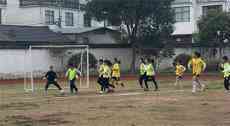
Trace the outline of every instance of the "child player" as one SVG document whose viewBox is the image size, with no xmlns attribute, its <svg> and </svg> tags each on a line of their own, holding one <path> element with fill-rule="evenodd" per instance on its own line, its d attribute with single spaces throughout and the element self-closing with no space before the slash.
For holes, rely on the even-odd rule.
<svg viewBox="0 0 230 126">
<path fill-rule="evenodd" d="M 66 73 L 66 76 L 69 82 L 70 87 L 70 91 L 72 95 L 74 93 L 74 89 L 76 94 L 78 93 L 78 89 L 75 83 L 76 80 L 80 75 L 81 74 L 79 70 L 78 71 L 72 63 Z"/>
<path fill-rule="evenodd" d="M 176 68 L 175 72 L 176 76 L 176 81 L 174 85 L 176 86 L 179 85 L 181 90 L 182 88 L 181 82 L 182 78 L 182 77 L 184 73 L 186 70 L 186 69 L 181 63 L 181 61 L 177 61 L 176 64 L 175 68 Z"/>
<path fill-rule="evenodd" d="M 142 89 L 143 87 L 143 82 L 146 76 L 146 64 L 143 57 L 142 59 L 141 57 L 140 61 L 140 65 L 139 68 L 140 66 L 139 71 L 139 83 Z"/>
<path fill-rule="evenodd" d="M 188 68 L 192 68 L 193 80 L 192 84 L 193 84 L 192 94 L 193 92 L 194 94 L 197 90 L 197 86 L 200 86 L 198 87 L 202 90 L 200 91 L 204 91 L 205 89 L 205 85 L 200 83 L 200 78 L 199 80 L 200 75 L 206 68 L 206 63 L 202 60 L 201 55 L 200 53 L 196 52 L 195 52 L 192 58 L 189 62 L 188 64 Z"/>
<path fill-rule="evenodd" d="M 230 64 L 229 60 L 227 56 L 224 56 L 223 58 L 223 62 L 220 67 L 222 67 L 220 68 L 224 71 L 222 71 L 224 74 L 224 86 L 226 90 L 226 93 L 230 93 L 229 89 L 230 83 Z"/>
<path fill-rule="evenodd" d="M 48 89 L 51 84 L 55 85 L 60 91 L 61 93 L 65 93 L 64 92 L 60 86 L 57 82 L 57 75 L 55 71 L 54 73 L 53 66 L 51 66 L 50 65 L 49 70 L 44 77 L 46 80 L 47 78 L 47 81 L 45 87 L 45 94 L 47 94 Z"/>
<path fill-rule="evenodd" d="M 149 90 L 148 85 L 148 81 L 152 81 L 154 83 L 155 87 L 155 91 L 158 91 L 158 85 L 155 78 L 155 71 L 153 65 L 153 60 L 149 59 L 147 59 L 146 72 L 145 83 L 145 87 L 146 85 L 145 91 L 148 91 Z"/>
<path fill-rule="evenodd" d="M 101 87 L 100 92 L 100 94 L 104 93 L 106 89 L 103 77 L 104 70 L 104 66 L 105 66 L 103 62 L 104 62 L 103 59 L 100 59 L 99 62 L 98 72 L 99 76 L 97 81 L 98 83 Z"/>
<path fill-rule="evenodd" d="M 119 83 L 123 88 L 124 86 L 124 85 L 120 80 L 120 60 L 119 62 L 117 58 L 114 58 L 114 63 L 112 67 L 112 85 L 116 85 L 114 84 L 118 85 Z"/>
</svg>

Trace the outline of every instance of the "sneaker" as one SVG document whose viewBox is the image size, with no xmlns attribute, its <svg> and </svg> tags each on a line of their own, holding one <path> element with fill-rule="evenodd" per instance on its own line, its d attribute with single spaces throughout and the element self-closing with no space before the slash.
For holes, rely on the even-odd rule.
<svg viewBox="0 0 230 126">
<path fill-rule="evenodd" d="M 101 91 L 100 90 L 99 94 L 103 94 L 105 92 Z"/>
<path fill-rule="evenodd" d="M 230 93 L 230 91 L 228 90 L 223 91 L 226 93 Z"/>
<path fill-rule="evenodd" d="M 64 90 L 60 90 L 60 92 L 63 96 L 64 92 L 65 94 Z"/>
<path fill-rule="evenodd" d="M 192 93 L 195 94 L 196 92 L 196 90 L 192 90 Z"/>
<path fill-rule="evenodd" d="M 203 93 L 206 89 L 206 86 L 204 85 L 202 85 L 201 90 Z"/>
</svg>

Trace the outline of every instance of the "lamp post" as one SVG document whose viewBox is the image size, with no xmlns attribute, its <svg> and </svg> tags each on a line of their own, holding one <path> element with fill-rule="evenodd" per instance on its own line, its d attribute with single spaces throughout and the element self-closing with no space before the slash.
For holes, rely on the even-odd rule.
<svg viewBox="0 0 230 126">
<path fill-rule="evenodd" d="M 106 18 L 108 13 L 105 11 L 103 11 L 104 19 L 104 29 L 106 26 Z"/>
</svg>

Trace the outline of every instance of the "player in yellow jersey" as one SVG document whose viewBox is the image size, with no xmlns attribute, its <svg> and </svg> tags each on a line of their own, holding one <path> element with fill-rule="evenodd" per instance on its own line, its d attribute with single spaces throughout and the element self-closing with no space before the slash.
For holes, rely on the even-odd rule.
<svg viewBox="0 0 230 126">
<path fill-rule="evenodd" d="M 177 61 L 176 64 L 175 69 L 176 67 L 175 71 L 176 77 L 176 81 L 174 85 L 176 86 L 179 85 L 181 90 L 182 88 L 181 81 L 183 77 L 183 75 L 186 70 L 186 69 L 181 63 L 181 61 Z"/>
<path fill-rule="evenodd" d="M 76 79 L 78 79 L 77 76 L 78 78 L 81 74 L 81 73 L 78 69 L 77 70 L 73 64 L 68 65 L 70 66 L 66 73 L 66 76 L 69 82 L 70 87 L 70 91 L 73 95 L 74 91 L 75 90 L 76 95 L 78 93 L 78 89 L 75 83 Z"/>
<path fill-rule="evenodd" d="M 104 66 L 105 66 L 103 62 L 104 62 L 103 59 L 100 59 L 99 61 L 98 72 L 98 76 L 99 74 L 97 82 L 98 82 L 98 83 L 101 87 L 100 92 L 101 94 L 105 92 L 106 89 L 103 76 L 104 72 Z"/>
<path fill-rule="evenodd" d="M 111 75 L 112 73 L 111 68 L 112 64 L 109 60 L 105 60 L 104 63 L 104 69 L 103 76 L 104 84 L 106 89 L 106 93 L 114 92 L 113 88 L 115 88 L 115 86 L 110 84 Z"/>
<path fill-rule="evenodd" d="M 120 75 L 121 77 L 120 72 L 120 60 L 119 62 L 117 58 L 114 58 L 114 64 L 112 66 L 112 85 L 116 85 L 120 84 L 123 88 L 124 86 L 124 85 L 120 80 Z"/>
<path fill-rule="evenodd" d="M 143 82 L 146 76 L 146 64 L 143 57 L 142 59 L 141 57 L 140 61 L 139 72 L 139 83 L 141 87 L 142 89 L 143 87 Z"/>
<path fill-rule="evenodd" d="M 222 71 L 224 74 L 224 86 L 226 90 L 225 92 L 228 93 L 230 93 L 230 89 L 229 88 L 230 84 L 229 80 L 230 82 L 230 62 L 227 56 L 225 56 L 221 59 L 223 59 L 223 62 L 220 67 Z"/>
<path fill-rule="evenodd" d="M 197 90 L 197 87 L 198 85 L 202 92 L 203 91 L 205 90 L 205 85 L 200 83 L 200 78 L 199 80 L 200 75 L 206 68 L 206 63 L 202 60 L 201 55 L 200 53 L 196 52 L 195 52 L 192 58 L 189 62 L 188 64 L 188 68 L 191 68 L 192 69 L 193 79 L 193 87 L 192 91 L 194 94 Z"/>
<path fill-rule="evenodd" d="M 146 72 L 145 83 L 145 87 L 146 85 L 145 91 L 148 91 L 149 89 L 148 85 L 148 81 L 152 81 L 154 83 L 155 87 L 155 91 L 158 91 L 158 85 L 155 78 L 156 73 L 153 66 L 154 61 L 150 59 L 147 59 Z"/>
</svg>

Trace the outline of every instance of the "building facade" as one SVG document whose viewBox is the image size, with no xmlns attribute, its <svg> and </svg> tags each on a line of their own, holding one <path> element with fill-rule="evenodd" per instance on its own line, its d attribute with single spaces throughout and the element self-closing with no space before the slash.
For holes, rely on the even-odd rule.
<svg viewBox="0 0 230 126">
<path fill-rule="evenodd" d="M 175 30 L 173 34 L 174 37 L 177 42 L 185 43 L 189 42 L 193 42 L 192 38 L 192 34 L 197 32 L 198 30 L 197 26 L 197 22 L 200 18 L 201 16 L 206 14 L 210 11 L 212 10 L 225 11 L 229 11 L 230 1 L 228 0 L 175 0 L 172 5 L 173 8 L 175 12 L 175 18 L 176 22 L 175 25 Z"/>
<path fill-rule="evenodd" d="M 84 0 L 0 0 L 1 22 L 1 24 L 12 25 L 20 25 L 41 26 L 50 26 L 54 25 L 66 28 L 88 27 L 100 25 L 100 23 L 93 21 L 88 17 L 87 17 L 82 9 L 83 8 L 85 4 Z"/>
<path fill-rule="evenodd" d="M 98 26 L 102 26 L 105 24 L 94 21 L 87 17 L 82 9 L 86 3 L 86 0 L 0 0 L 0 24 L 13 25 L 19 25 L 42 26 L 59 26 L 63 28 L 74 28 L 85 27 Z M 177 42 L 192 42 L 192 33 L 197 32 L 197 21 L 201 16 L 205 14 L 210 10 L 216 9 L 223 10 L 229 10 L 230 0 L 175 0 L 172 5 L 172 6 L 175 11 L 175 19 L 176 21 L 175 26 L 175 30 L 173 34 Z"/>
</svg>

